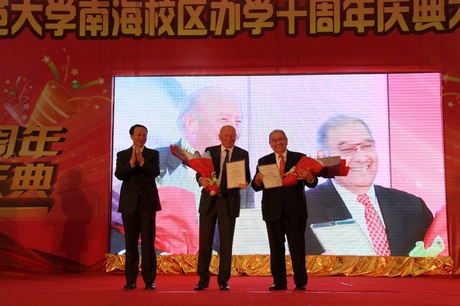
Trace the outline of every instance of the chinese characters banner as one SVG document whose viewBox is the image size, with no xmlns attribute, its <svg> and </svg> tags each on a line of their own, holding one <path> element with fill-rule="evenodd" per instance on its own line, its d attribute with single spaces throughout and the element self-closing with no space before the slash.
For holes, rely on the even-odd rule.
<svg viewBox="0 0 460 306">
<path fill-rule="evenodd" d="M 369 0 L 349 1 L 331 0 L 286 0 L 282 1 L 264 0 L 253 1 L 231 0 L 192 0 L 172 1 L 150 0 L 130 0 L 98 1 L 92 0 L 70 1 L 28 1 L 13 1 L 0 3 L 0 37 L 11 38 L 21 35 L 26 30 L 30 30 L 36 37 L 43 38 L 48 35 L 55 39 L 63 39 L 69 34 L 74 34 L 80 39 L 97 39 L 126 37 L 155 39 L 166 38 L 204 38 L 208 37 L 223 38 L 231 38 L 246 33 L 252 37 L 262 37 L 265 33 L 278 30 L 278 23 L 285 23 L 284 33 L 289 37 L 340 36 L 347 32 L 362 35 L 372 32 L 378 35 L 386 35 L 395 31 L 403 34 L 450 33 L 456 30 L 460 23 L 459 0 L 427 1 L 389 0 L 385 1 Z"/>
</svg>

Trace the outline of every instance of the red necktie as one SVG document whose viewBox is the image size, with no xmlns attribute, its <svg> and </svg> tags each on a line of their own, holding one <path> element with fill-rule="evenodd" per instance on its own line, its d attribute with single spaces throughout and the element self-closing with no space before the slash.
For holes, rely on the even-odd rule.
<svg viewBox="0 0 460 306">
<path fill-rule="evenodd" d="M 366 223 L 372 242 L 375 251 L 378 256 L 391 256 L 391 252 L 389 246 L 388 239 L 384 228 L 380 220 L 378 215 L 369 199 L 367 195 L 359 195 L 357 201 L 365 205 L 365 217 Z"/>
<path fill-rule="evenodd" d="M 281 153 L 279 156 L 280 159 L 279 166 L 281 176 L 284 177 L 285 169 L 285 162 L 284 157 Z"/>
</svg>

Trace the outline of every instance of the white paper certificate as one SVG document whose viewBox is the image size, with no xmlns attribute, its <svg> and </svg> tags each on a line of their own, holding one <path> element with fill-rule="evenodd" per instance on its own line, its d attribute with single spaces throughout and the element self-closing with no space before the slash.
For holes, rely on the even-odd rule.
<svg viewBox="0 0 460 306">
<path fill-rule="evenodd" d="M 246 182 L 245 160 L 240 160 L 242 161 L 228 162 L 226 164 L 227 186 L 227 189 L 237 188 L 240 184 L 245 184 Z"/>
<path fill-rule="evenodd" d="M 356 222 L 352 219 L 346 219 L 348 220 L 334 221 L 323 223 L 311 224 L 310 226 L 322 246 L 326 251 L 328 255 L 375 255 L 374 249 Z"/>
<path fill-rule="evenodd" d="M 268 165 L 260 165 L 258 166 L 259 172 L 263 174 L 263 180 L 264 188 L 266 189 L 283 186 L 282 182 L 282 178 L 278 167 L 277 164 L 270 164 Z"/>
</svg>

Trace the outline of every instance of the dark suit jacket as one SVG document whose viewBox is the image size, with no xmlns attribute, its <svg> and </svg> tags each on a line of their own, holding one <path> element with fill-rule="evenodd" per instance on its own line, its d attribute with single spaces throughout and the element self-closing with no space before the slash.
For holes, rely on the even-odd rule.
<svg viewBox="0 0 460 306">
<path fill-rule="evenodd" d="M 385 224 L 392 256 L 408 256 L 409 252 L 415 247 L 415 242 L 424 240 L 425 234 L 431 224 L 433 219 L 433 215 L 422 199 L 406 192 L 398 190 L 375 185 L 375 193 L 378 200 Z M 306 253 L 310 255 L 317 255 L 325 252 L 310 227 L 310 224 L 349 219 L 352 218 L 345 204 L 329 179 L 324 183 L 311 190 L 307 190 L 308 210 L 309 217 L 306 232 Z"/>
<path fill-rule="evenodd" d="M 142 154 L 145 161 L 142 167 L 138 164 L 132 169 L 129 161 L 132 155 L 133 148 L 131 148 L 118 152 L 117 157 L 115 175 L 119 180 L 122 180 L 118 212 L 123 213 L 133 213 L 136 209 L 139 199 L 145 202 L 147 209 L 152 212 L 161 210 L 161 207 L 156 184 L 155 179 L 159 174 L 159 155 L 158 151 L 144 147 Z"/>
<path fill-rule="evenodd" d="M 240 191 L 245 189 L 234 188 L 228 190 L 228 203 L 229 215 L 234 218 L 239 217 L 240 211 Z M 230 162 L 245 160 L 246 181 L 249 183 L 251 179 L 249 165 L 249 155 L 247 151 L 241 148 L 234 146 L 231 156 Z M 215 196 L 210 196 L 208 191 L 202 189 L 199 210 L 199 214 L 206 214 L 212 207 Z M 221 145 L 216 145 L 218 146 L 209 147 L 204 150 L 209 152 L 211 156 L 216 174 L 218 178 L 221 171 L 220 167 L 221 153 Z M 197 181 L 200 177 L 197 173 Z"/>
<path fill-rule="evenodd" d="M 169 145 L 168 147 L 161 147 L 156 149 L 160 154 L 160 178 L 162 178 L 166 175 L 170 175 L 176 170 L 180 167 L 186 167 L 180 160 L 171 153 Z M 250 188 L 240 189 L 240 199 L 241 197 L 240 206 L 242 208 L 255 208 L 254 197 L 254 191 Z M 181 147 L 181 139 L 175 144 Z M 248 179 L 248 184 L 250 181 Z"/>
<path fill-rule="evenodd" d="M 263 190 L 262 203 L 262 213 L 264 221 L 272 221 L 281 220 L 284 212 L 288 220 L 295 220 L 306 219 L 308 216 L 307 209 L 307 205 L 305 193 L 305 186 L 315 187 L 318 181 L 316 177 L 314 183 L 309 183 L 305 180 L 298 180 L 296 185 L 288 187 L 281 187 L 265 189 L 263 183 L 258 187 L 254 185 L 254 179 L 251 184 L 254 190 L 257 191 Z M 287 172 L 298 163 L 302 156 L 306 155 L 302 153 L 288 151 L 286 160 L 285 171 Z M 276 157 L 274 152 L 259 159 L 258 165 L 276 164 Z M 259 171 L 257 168 L 256 176 Z"/>
</svg>

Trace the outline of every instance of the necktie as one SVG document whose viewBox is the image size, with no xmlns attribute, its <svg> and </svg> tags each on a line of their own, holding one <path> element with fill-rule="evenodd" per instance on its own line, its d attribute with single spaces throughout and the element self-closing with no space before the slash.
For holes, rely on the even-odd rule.
<svg viewBox="0 0 460 306">
<path fill-rule="evenodd" d="M 279 168 L 281 176 L 284 177 L 285 169 L 285 162 L 284 157 L 281 153 L 279 156 L 280 161 L 279 164 Z"/>
<path fill-rule="evenodd" d="M 384 228 L 380 220 L 378 215 L 370 201 L 368 196 L 364 194 L 365 195 L 359 195 L 357 201 L 361 203 L 365 206 L 365 217 L 366 223 L 370 236 L 373 246 L 375 251 L 378 256 L 391 256 L 391 252 L 389 246 L 388 239 Z"/>
<path fill-rule="evenodd" d="M 225 154 L 223 163 L 221 171 L 221 175 L 220 190 L 223 193 L 227 192 L 226 173 L 226 165 L 228 161 L 229 163 L 229 150 L 227 149 L 225 149 Z"/>
</svg>

